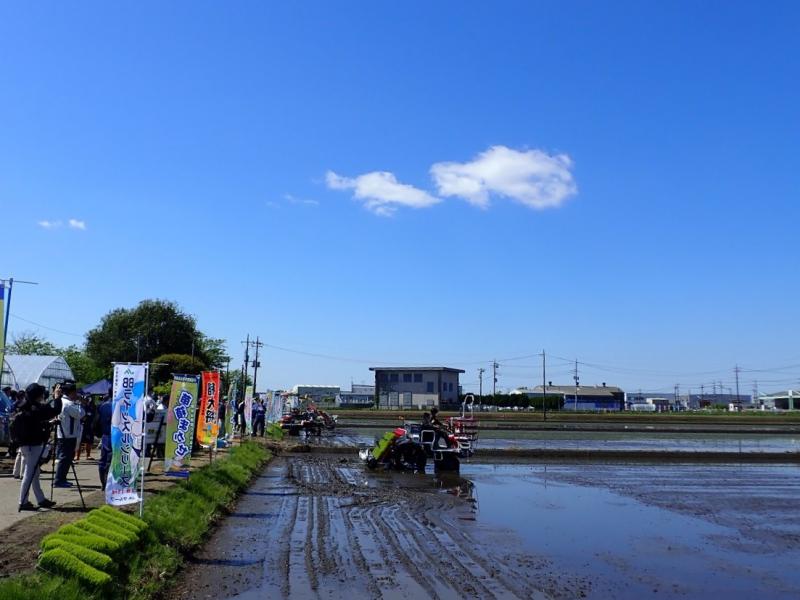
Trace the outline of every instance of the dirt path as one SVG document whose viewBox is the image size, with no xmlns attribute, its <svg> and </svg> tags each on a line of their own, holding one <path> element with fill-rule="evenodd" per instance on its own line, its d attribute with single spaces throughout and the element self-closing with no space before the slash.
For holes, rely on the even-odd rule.
<svg viewBox="0 0 800 600">
<path fill-rule="evenodd" d="M 512 532 L 489 529 L 476 521 L 470 482 L 459 478 L 437 479 L 430 475 L 391 474 L 367 475 L 357 461 L 339 456 L 293 455 L 276 459 L 240 501 L 235 512 L 220 527 L 174 588 L 171 598 L 268 598 L 508 598 L 581 597 L 588 589 L 587 582 L 554 575 L 547 561 L 523 552 Z"/>
</svg>

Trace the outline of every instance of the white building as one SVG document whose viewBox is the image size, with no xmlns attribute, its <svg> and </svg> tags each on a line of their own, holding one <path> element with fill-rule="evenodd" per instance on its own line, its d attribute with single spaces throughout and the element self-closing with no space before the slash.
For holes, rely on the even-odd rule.
<svg viewBox="0 0 800 600">
<path fill-rule="evenodd" d="M 340 393 L 340 386 L 307 384 L 300 384 L 294 386 L 291 390 L 291 395 L 303 399 L 308 399 L 315 403 L 320 403 L 325 400 L 334 400 Z"/>
<path fill-rule="evenodd" d="M 375 385 L 351 384 L 351 391 L 341 391 L 336 400 L 336 406 L 344 408 L 357 408 L 370 407 L 374 404 L 375 398 Z"/>
</svg>

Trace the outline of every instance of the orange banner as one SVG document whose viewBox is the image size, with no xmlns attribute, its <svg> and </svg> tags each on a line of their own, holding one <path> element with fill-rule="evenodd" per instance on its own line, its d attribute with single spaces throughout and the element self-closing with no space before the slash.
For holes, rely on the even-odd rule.
<svg viewBox="0 0 800 600">
<path fill-rule="evenodd" d="M 218 416 L 220 397 L 219 391 L 220 385 L 220 373 L 217 371 L 202 372 L 201 379 L 201 394 L 198 414 L 197 435 L 197 440 L 201 447 L 205 448 L 212 447 L 216 444 L 219 431 Z"/>
</svg>

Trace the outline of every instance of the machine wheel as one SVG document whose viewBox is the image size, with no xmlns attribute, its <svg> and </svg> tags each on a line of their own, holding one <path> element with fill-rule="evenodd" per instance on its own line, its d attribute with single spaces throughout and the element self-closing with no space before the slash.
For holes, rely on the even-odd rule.
<svg viewBox="0 0 800 600">
<path fill-rule="evenodd" d="M 418 444 L 411 442 L 400 444 L 394 447 L 393 465 L 397 470 L 412 471 L 424 471 L 427 459 L 424 449 Z"/>
<path fill-rule="evenodd" d="M 457 472 L 460 470 L 460 459 L 453 453 L 442 453 L 442 457 L 441 460 L 435 460 L 434 465 L 435 471 L 438 472 L 442 471 Z"/>
</svg>

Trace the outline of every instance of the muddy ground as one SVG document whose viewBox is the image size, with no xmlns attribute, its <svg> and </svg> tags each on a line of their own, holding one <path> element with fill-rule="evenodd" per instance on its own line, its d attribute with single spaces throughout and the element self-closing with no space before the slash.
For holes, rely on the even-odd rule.
<svg viewBox="0 0 800 600">
<path fill-rule="evenodd" d="M 486 526 L 477 521 L 471 482 L 454 475 L 440 480 L 431 475 L 394 474 L 366 475 L 360 462 L 346 457 L 308 454 L 277 457 L 241 500 L 233 514 L 219 527 L 209 544 L 196 557 L 173 588 L 171 598 L 410 598 L 583 598 L 591 588 L 587 578 L 561 575 L 547 560 L 523 550 L 511 530 Z"/>
</svg>

